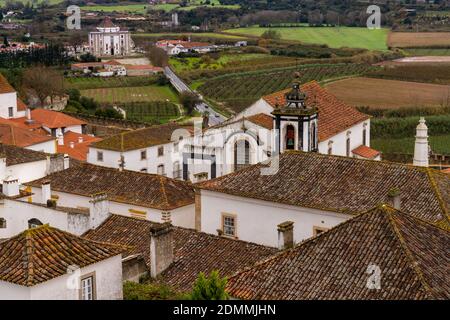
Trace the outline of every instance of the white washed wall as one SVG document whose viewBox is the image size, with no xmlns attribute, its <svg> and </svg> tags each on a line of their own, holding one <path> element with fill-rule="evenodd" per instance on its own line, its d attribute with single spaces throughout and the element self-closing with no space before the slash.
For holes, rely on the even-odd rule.
<svg viewBox="0 0 450 320">
<path fill-rule="evenodd" d="M 79 300 L 79 292 L 76 288 L 72 288 L 68 283 L 72 283 L 69 279 L 70 275 L 66 274 L 45 282 L 36 285 L 31 287 L 26 287 L 2 281 L 0 281 L 0 300 L 13 300 L 17 299 L 32 300 Z M 97 300 L 119 300 L 123 299 L 122 266 L 122 261 L 121 254 L 85 267 L 80 270 L 81 277 L 95 271 L 96 293 Z M 79 277 L 74 280 L 79 282 Z"/>
<path fill-rule="evenodd" d="M 278 243 L 277 225 L 286 221 L 294 221 L 294 240 L 296 243 L 313 236 L 313 227 L 330 228 L 352 217 L 350 216 L 337 213 L 301 207 L 291 206 L 265 201 L 228 195 L 209 191 L 201 190 L 201 231 L 212 234 L 217 234 L 217 229 L 221 229 L 222 223 L 222 213 L 232 214 L 237 216 L 237 237 L 241 240 L 253 242 L 264 245 L 276 247 Z"/>
</svg>

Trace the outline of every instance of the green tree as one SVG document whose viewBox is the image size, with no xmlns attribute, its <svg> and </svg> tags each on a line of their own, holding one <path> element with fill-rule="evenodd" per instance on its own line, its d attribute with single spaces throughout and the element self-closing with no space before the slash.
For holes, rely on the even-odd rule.
<svg viewBox="0 0 450 320">
<path fill-rule="evenodd" d="M 260 36 L 264 39 L 272 39 L 274 40 L 281 39 L 281 35 L 279 31 L 268 29 L 270 30 L 267 30 Z"/>
<path fill-rule="evenodd" d="M 228 300 L 229 296 L 225 290 L 227 282 L 227 278 L 220 278 L 218 271 L 212 271 L 207 279 L 203 272 L 200 273 L 194 285 L 191 295 L 191 300 Z"/>
<path fill-rule="evenodd" d="M 188 115 L 192 115 L 195 109 L 196 103 L 197 105 L 200 101 L 200 100 L 196 94 L 190 92 L 184 91 L 186 92 L 182 92 L 180 96 L 180 101 L 183 106 L 186 110 L 188 114 Z"/>
</svg>

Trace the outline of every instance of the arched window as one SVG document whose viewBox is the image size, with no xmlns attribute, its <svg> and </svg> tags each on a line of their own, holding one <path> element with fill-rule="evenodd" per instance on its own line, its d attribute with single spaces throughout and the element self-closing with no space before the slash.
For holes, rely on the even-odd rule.
<svg viewBox="0 0 450 320">
<path fill-rule="evenodd" d="M 286 128 L 285 145 L 285 149 L 287 150 L 291 150 L 295 149 L 295 129 L 293 125 L 287 125 Z"/>
<path fill-rule="evenodd" d="M 350 137 L 348 136 L 346 140 L 346 156 L 349 157 L 350 157 Z"/>
<path fill-rule="evenodd" d="M 234 146 L 234 169 L 235 171 L 240 169 L 250 164 L 250 145 L 248 141 L 246 140 L 237 140 Z"/>
<path fill-rule="evenodd" d="M 35 218 L 31 218 L 33 219 L 28 220 L 28 228 L 30 229 L 38 227 L 44 224 L 39 220 Z"/>
<path fill-rule="evenodd" d="M 165 175 L 165 171 L 164 166 L 165 165 L 161 164 L 159 166 L 158 164 L 157 170 L 157 174 L 160 175 Z"/>
<path fill-rule="evenodd" d="M 2 228 L 6 228 L 6 219 L 4 218 L 0 218 L 0 229 Z"/>
</svg>

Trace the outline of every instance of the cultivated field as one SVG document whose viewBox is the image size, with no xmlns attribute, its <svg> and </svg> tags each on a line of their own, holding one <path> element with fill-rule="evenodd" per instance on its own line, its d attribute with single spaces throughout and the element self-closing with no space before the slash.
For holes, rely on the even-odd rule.
<svg viewBox="0 0 450 320">
<path fill-rule="evenodd" d="M 180 116 L 179 108 L 174 104 L 169 102 L 161 101 L 154 101 L 150 102 L 129 103 L 121 107 L 126 110 L 127 115 L 127 119 L 140 121 L 147 122 L 166 122 L 169 120 L 177 118 Z"/>
<path fill-rule="evenodd" d="M 297 70 L 301 75 L 299 80 L 303 83 L 308 81 L 315 80 L 320 81 L 328 79 L 346 76 L 363 74 L 370 68 L 368 65 L 352 64 L 338 64 L 324 65 L 306 65 L 298 67 L 283 68 L 268 70 L 263 70 L 221 76 L 204 81 L 197 89 L 200 92 L 205 96 L 219 102 L 223 103 L 230 109 L 237 112 L 248 106 L 262 96 L 268 94 L 290 87 L 294 78 L 294 74 Z"/>
<path fill-rule="evenodd" d="M 354 78 L 341 80 L 327 84 L 326 88 L 340 99 L 354 106 L 365 106 L 377 108 L 421 107 L 432 106 L 448 105 L 450 101 L 450 86 L 434 84 L 369 78 L 363 78 Z"/>
<path fill-rule="evenodd" d="M 168 100 L 172 102 L 177 102 L 177 97 L 174 91 L 168 86 L 160 86 L 155 85 L 151 86 L 135 87 L 89 89 L 81 91 L 81 95 L 92 98 L 101 103 L 116 103 L 139 102 L 160 101 L 164 101 Z"/>
<path fill-rule="evenodd" d="M 103 78 L 99 77 L 79 78 L 65 78 L 65 88 L 72 88 L 80 90 L 93 89 L 103 88 L 124 87 L 138 87 L 151 85 L 155 83 L 155 77 L 140 76 L 138 77 L 115 77 Z"/>
<path fill-rule="evenodd" d="M 429 47 L 450 46 L 450 32 L 390 32 L 388 36 L 387 43 L 389 47 L 415 47 Z"/>
<path fill-rule="evenodd" d="M 300 41 L 306 43 L 321 44 L 325 44 L 333 48 L 347 47 L 354 48 L 363 48 L 371 50 L 387 50 L 386 41 L 388 29 L 380 29 L 370 30 L 366 28 L 348 27 L 285 27 L 269 29 L 278 31 L 281 35 L 282 39 Z M 226 33 L 231 33 L 254 36 L 260 36 L 270 28 L 251 27 L 246 28 L 240 28 L 227 30 Z"/>
</svg>

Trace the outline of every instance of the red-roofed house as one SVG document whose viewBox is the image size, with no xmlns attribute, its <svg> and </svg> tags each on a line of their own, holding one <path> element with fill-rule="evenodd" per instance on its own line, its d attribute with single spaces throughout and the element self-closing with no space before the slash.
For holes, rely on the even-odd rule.
<svg viewBox="0 0 450 320">
<path fill-rule="evenodd" d="M 57 153 L 68 154 L 72 158 L 82 161 L 86 161 L 87 155 L 89 150 L 89 146 L 94 142 L 102 141 L 102 139 L 88 135 L 77 133 L 70 131 L 66 131 L 62 137 L 62 135 L 58 137 Z"/>
</svg>

